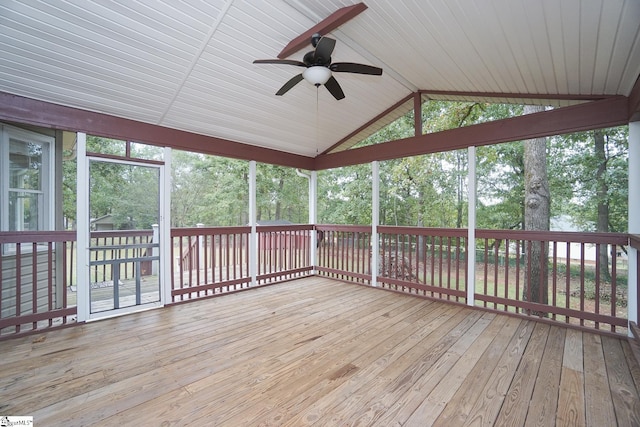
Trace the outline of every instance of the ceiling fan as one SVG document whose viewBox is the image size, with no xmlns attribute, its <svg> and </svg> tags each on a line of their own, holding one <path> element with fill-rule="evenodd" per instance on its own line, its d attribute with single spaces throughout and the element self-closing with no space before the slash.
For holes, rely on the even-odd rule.
<svg viewBox="0 0 640 427">
<path fill-rule="evenodd" d="M 275 95 L 282 96 L 297 84 L 304 79 L 308 81 L 317 87 L 324 85 L 337 101 L 345 97 L 343 90 L 332 74 L 334 72 L 342 72 L 372 75 L 382 75 L 382 69 L 378 67 L 362 64 L 347 62 L 331 63 L 331 55 L 334 49 L 336 41 L 330 38 L 322 36 L 316 32 L 311 38 L 311 43 L 314 49 L 305 54 L 302 61 L 283 59 L 275 59 L 255 60 L 253 64 L 281 64 L 292 65 L 306 68 L 302 73 L 295 76 L 283 85 Z"/>
</svg>

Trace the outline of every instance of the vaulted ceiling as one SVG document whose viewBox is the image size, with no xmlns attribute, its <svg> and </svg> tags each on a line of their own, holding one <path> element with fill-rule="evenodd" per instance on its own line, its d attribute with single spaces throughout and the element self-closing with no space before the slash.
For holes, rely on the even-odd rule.
<svg viewBox="0 0 640 427">
<path fill-rule="evenodd" d="M 362 138 L 386 121 L 378 116 L 396 104 L 402 113 L 412 108 L 411 94 L 420 93 L 422 99 L 481 100 L 540 103 L 558 107 L 608 96 L 630 96 L 640 74 L 640 0 L 366 0 L 362 6 L 355 0 L 130 0 L 124 1 L 54 0 L 7 0 L 0 3 L 0 92 L 6 93 L 303 156 L 313 157 L 340 143 L 352 144 L 348 137 Z M 324 34 L 336 40 L 333 62 L 348 61 L 383 67 L 383 76 L 334 73 L 347 97 L 337 102 L 328 91 L 303 81 L 281 97 L 274 93 L 301 69 L 288 65 L 253 64 L 253 60 L 275 58 L 293 40 L 352 7 L 358 11 Z M 285 58 L 299 60 L 312 46 L 305 41 Z"/>
</svg>

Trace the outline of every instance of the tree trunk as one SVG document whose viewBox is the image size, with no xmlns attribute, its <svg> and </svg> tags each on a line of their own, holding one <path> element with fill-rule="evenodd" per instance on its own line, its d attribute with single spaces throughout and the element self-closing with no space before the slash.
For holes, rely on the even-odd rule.
<svg viewBox="0 0 640 427">
<path fill-rule="evenodd" d="M 596 232 L 609 232 L 609 215 L 608 192 L 608 185 L 606 181 L 607 159 L 605 149 L 605 139 L 602 130 L 594 130 L 595 154 L 597 161 L 596 181 L 597 213 L 597 217 Z M 608 246 L 601 247 L 598 254 L 600 267 L 600 277 L 608 282 L 611 278 L 609 268 L 609 263 Z"/>
<path fill-rule="evenodd" d="M 546 164 L 546 137 L 524 141 L 525 199 L 525 230 L 541 230 L 548 231 L 550 227 L 550 196 Z M 548 304 L 548 242 L 540 242 L 532 241 L 531 245 L 525 244 L 525 288 L 523 294 L 524 299 L 533 302 Z M 524 114 L 527 114 L 544 111 L 544 107 L 536 106 L 524 106 Z"/>
<path fill-rule="evenodd" d="M 275 220 L 280 220 L 281 218 L 281 207 L 282 203 L 280 198 L 283 192 L 284 186 L 284 177 L 281 176 L 279 179 L 278 188 L 278 198 L 276 199 L 275 214 Z"/>
</svg>

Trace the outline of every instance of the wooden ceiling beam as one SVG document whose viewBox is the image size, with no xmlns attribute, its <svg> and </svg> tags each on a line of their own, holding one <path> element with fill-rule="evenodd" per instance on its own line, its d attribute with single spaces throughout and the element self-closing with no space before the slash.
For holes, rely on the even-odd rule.
<svg viewBox="0 0 640 427">
<path fill-rule="evenodd" d="M 475 99 L 488 98 L 517 99 L 559 100 L 582 101 L 592 101 L 615 97 L 619 95 L 589 95 L 567 94 L 544 94 L 522 93 L 485 92 L 444 91 L 436 90 L 419 90 L 418 92 L 428 97 L 431 95 L 443 97 L 451 96 L 452 97 L 467 97 Z"/>
<path fill-rule="evenodd" d="M 322 35 L 327 34 L 366 10 L 367 6 L 363 3 L 359 3 L 354 5 L 341 8 L 308 30 L 291 41 L 276 57 L 282 59 L 286 58 L 304 48 L 310 46 L 310 41 L 313 34 L 318 33 Z"/>
<path fill-rule="evenodd" d="M 640 121 L 640 76 L 639 76 L 629 96 L 629 122 Z"/>
<path fill-rule="evenodd" d="M 570 133 L 594 129 L 623 125 L 628 123 L 628 97 L 617 96 L 596 101 L 490 122 L 437 132 L 330 154 L 319 155 L 315 160 L 315 170 L 319 170 L 365 163 L 377 160 L 381 161 L 412 156 L 467 148 L 471 146 L 481 146 Z"/>
</svg>

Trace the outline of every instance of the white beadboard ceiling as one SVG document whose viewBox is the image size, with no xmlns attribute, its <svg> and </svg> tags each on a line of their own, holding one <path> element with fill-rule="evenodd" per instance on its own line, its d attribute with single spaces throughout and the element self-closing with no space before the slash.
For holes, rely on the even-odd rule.
<svg viewBox="0 0 640 427">
<path fill-rule="evenodd" d="M 570 105 L 572 96 L 628 95 L 640 74 L 640 0 L 364 0 L 368 9 L 327 35 L 337 40 L 333 61 L 359 62 L 384 68 L 382 77 L 340 73 L 335 74 L 347 97 L 338 102 L 323 88 L 318 89 L 303 81 L 282 97 L 273 94 L 301 69 L 292 66 L 253 64 L 254 59 L 274 59 L 286 44 L 340 8 L 358 3 L 350 0 L 103 0 L 3 0 L 0 4 L 0 91 L 311 157 L 324 151 L 415 91 L 423 91 L 423 99 L 433 90 L 437 99 L 483 99 L 482 93 L 505 93 L 504 99 L 523 102 L 529 94 L 549 96 L 548 105 Z M 360 139 L 377 128 L 372 124 L 356 135 Z M 299 61 L 309 47 L 289 57 Z M 554 99 L 566 95 L 567 101 Z"/>
</svg>

